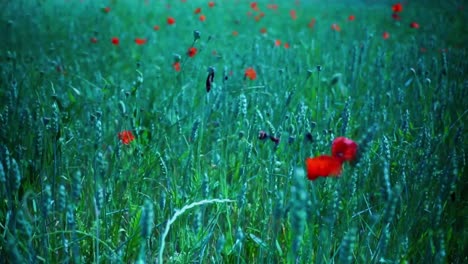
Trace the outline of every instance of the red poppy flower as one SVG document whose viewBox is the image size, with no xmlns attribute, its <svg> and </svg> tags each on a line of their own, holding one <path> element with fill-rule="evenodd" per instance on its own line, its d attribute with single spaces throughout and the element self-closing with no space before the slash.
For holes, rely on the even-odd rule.
<svg viewBox="0 0 468 264">
<path fill-rule="evenodd" d="M 275 39 L 275 46 L 281 46 L 281 40 L 277 39 L 276 41 Z"/>
<path fill-rule="evenodd" d="M 199 7 L 195 9 L 194 13 L 197 14 L 201 13 L 201 8 Z"/>
<path fill-rule="evenodd" d="M 284 43 L 284 47 L 285 49 L 289 49 L 290 47 L 289 43 Z"/>
<path fill-rule="evenodd" d="M 384 40 L 385 39 L 387 39 L 391 36 L 390 35 L 388 32 L 384 32 L 382 36 Z"/>
<path fill-rule="evenodd" d="M 316 23 L 316 19 L 314 18 L 313 17 L 309 23 L 308 22 L 308 27 L 311 28 L 313 28 L 314 27 Z"/>
<path fill-rule="evenodd" d="M 202 14 L 202 15 L 199 16 L 199 20 L 203 22 L 206 20 L 206 16 Z"/>
<path fill-rule="evenodd" d="M 278 5 L 276 4 L 268 4 L 267 7 L 268 9 L 275 10 L 275 12 L 278 8 Z"/>
<path fill-rule="evenodd" d="M 256 72 L 253 68 L 249 67 L 251 68 L 247 68 L 245 71 L 245 75 L 243 75 L 251 80 L 255 80 L 257 76 L 256 77 Z"/>
<path fill-rule="evenodd" d="M 98 41 L 99 40 L 95 37 L 91 37 L 90 40 L 91 43 L 97 43 Z"/>
<path fill-rule="evenodd" d="M 233 31 L 232 34 L 234 36 L 238 36 L 238 32 L 237 31 Z"/>
<path fill-rule="evenodd" d="M 403 8 L 402 4 L 400 3 L 396 3 L 398 4 L 394 4 L 392 7 L 392 11 L 396 13 L 401 12 L 402 12 Z"/>
<path fill-rule="evenodd" d="M 418 23 L 414 22 L 411 22 L 410 25 L 411 28 L 418 29 L 420 27 Z"/>
<path fill-rule="evenodd" d="M 355 159 L 357 152 L 358 145 L 353 140 L 343 137 L 338 137 L 333 141 L 332 146 L 332 156 L 335 157 L 342 159 L 344 161 L 350 161 L 354 159 Z"/>
<path fill-rule="evenodd" d="M 348 18 L 349 21 L 354 21 L 355 20 L 355 16 L 354 15 L 350 15 Z"/>
<path fill-rule="evenodd" d="M 176 61 L 178 62 L 174 62 L 173 65 L 174 70 L 178 72 L 179 70 L 180 72 L 181 68 L 180 62 Z"/>
<path fill-rule="evenodd" d="M 158 25 L 156 25 L 152 28 L 156 31 L 158 31 L 160 28 L 160 26 Z"/>
<path fill-rule="evenodd" d="M 252 2 L 250 5 L 251 8 L 255 11 L 259 11 L 258 4 L 256 2 Z"/>
<path fill-rule="evenodd" d="M 392 18 L 395 20 L 399 20 L 402 18 L 396 13 L 392 13 Z"/>
<path fill-rule="evenodd" d="M 118 137 L 121 141 L 123 144 L 127 145 L 131 143 L 135 138 L 131 131 L 126 130 L 118 133 Z"/>
<path fill-rule="evenodd" d="M 266 34 L 267 30 L 266 28 L 261 28 L 260 30 L 261 34 Z"/>
<path fill-rule="evenodd" d="M 111 8 L 109 7 L 105 7 L 101 10 L 105 13 L 109 13 L 111 10 Z"/>
<path fill-rule="evenodd" d="M 119 46 L 119 38 L 115 37 L 114 36 L 111 40 L 112 44 L 117 46 L 118 44 Z"/>
<path fill-rule="evenodd" d="M 142 45 L 146 43 L 148 41 L 145 39 L 141 38 L 137 38 L 136 37 L 135 42 L 137 45 Z"/>
<path fill-rule="evenodd" d="M 208 6 L 211 8 L 215 6 L 215 3 L 212 1 L 208 3 Z"/>
<path fill-rule="evenodd" d="M 192 48 L 189 48 L 187 53 L 189 57 L 194 57 L 196 55 L 197 51 L 198 50 L 194 47 L 190 47 Z"/>
<path fill-rule="evenodd" d="M 172 17 L 168 17 L 167 20 L 167 24 L 171 25 L 175 24 L 175 19 Z"/>
<path fill-rule="evenodd" d="M 339 25 L 335 23 L 334 24 L 333 23 L 331 27 L 332 29 L 333 30 L 338 32 L 342 30 L 341 29 Z"/>
<path fill-rule="evenodd" d="M 298 19 L 297 18 L 297 15 L 295 10 L 291 10 L 290 13 L 291 18 L 294 20 Z"/>
<path fill-rule="evenodd" d="M 317 157 L 311 158 L 306 158 L 305 162 L 308 180 L 315 180 L 319 177 L 323 177 L 338 176 L 341 174 L 342 168 L 342 159 L 338 157 L 330 156 L 326 155 L 322 155 Z"/>
</svg>

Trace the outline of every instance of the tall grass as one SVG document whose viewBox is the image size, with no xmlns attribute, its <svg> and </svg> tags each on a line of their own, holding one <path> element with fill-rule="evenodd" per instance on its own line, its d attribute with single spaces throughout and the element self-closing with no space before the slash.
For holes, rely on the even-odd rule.
<svg viewBox="0 0 468 264">
<path fill-rule="evenodd" d="M 266 1 L 257 1 L 265 15 L 257 22 L 249 1 L 217 1 L 211 9 L 206 2 L 190 1 L 26 1 L 20 0 L 1 3 L 0 103 L 0 251 L 4 263 L 189 263 L 462 263 L 467 261 L 466 146 L 468 111 L 465 12 L 453 2 L 442 4 L 426 1 L 423 6 L 411 3 L 404 7 L 401 21 L 391 20 L 391 4 L 360 3 L 355 5 L 309 3 L 281 3 L 276 11 L 267 8 Z M 341 177 L 307 181 L 303 159 L 327 152 L 334 137 L 349 136 L 359 144 L 359 161 L 345 166 Z M 118 140 L 118 132 L 131 130 L 136 139 L 127 145 Z M 214 84 L 209 94 L 205 88 L 208 70 L 215 70 Z M 251 66 L 258 73 L 255 80 L 246 79 L 243 72 Z M 193 11 L 200 6 L 207 20 L 202 23 Z M 187 57 L 188 47 L 199 49 L 195 57 Z M 134 38 L 147 38 L 146 45 L 135 45 Z M 422 27 L 412 30 L 407 24 L 416 20 Z M 176 72 L 172 63 L 180 58 L 181 70 Z M 176 19 L 176 25 L 166 25 L 168 15 Z M 330 30 L 333 23 L 341 25 L 341 32 Z M 117 47 L 110 42 L 115 35 L 121 41 Z M 290 19 L 291 9 L 297 10 L 297 20 Z M 381 38 L 384 31 L 391 33 L 388 40 Z M 356 21 L 347 21 L 350 14 L 356 15 Z M 259 132 L 269 135 L 265 140 L 259 137 Z M 308 26 L 312 18 L 317 19 L 312 28 Z M 283 41 L 281 46 L 274 46 L 277 39 Z"/>
</svg>

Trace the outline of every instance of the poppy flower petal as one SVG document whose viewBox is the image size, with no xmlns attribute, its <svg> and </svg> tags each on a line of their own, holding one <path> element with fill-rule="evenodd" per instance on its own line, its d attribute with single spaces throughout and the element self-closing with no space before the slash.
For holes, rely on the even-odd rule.
<svg viewBox="0 0 468 264">
<path fill-rule="evenodd" d="M 342 166 L 342 159 L 340 158 L 326 155 L 322 155 L 317 157 L 311 158 L 307 158 L 305 161 L 306 166 L 307 176 L 309 180 L 314 180 L 320 177 L 338 176 L 341 174 Z"/>
<path fill-rule="evenodd" d="M 357 152 L 358 145 L 352 140 L 345 137 L 338 137 L 333 141 L 332 146 L 332 156 L 340 158 L 344 161 L 350 161 L 354 159 L 355 159 Z"/>
</svg>

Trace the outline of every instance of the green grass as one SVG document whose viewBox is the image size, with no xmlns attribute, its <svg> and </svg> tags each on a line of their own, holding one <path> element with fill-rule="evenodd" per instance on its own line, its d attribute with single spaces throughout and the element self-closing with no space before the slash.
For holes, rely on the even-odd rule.
<svg viewBox="0 0 468 264">
<path fill-rule="evenodd" d="M 392 3 L 302 1 L 300 5 L 281 0 L 276 11 L 267 8 L 267 1 L 257 1 L 265 15 L 257 22 L 249 1 L 217 1 L 212 9 L 206 1 L 109 1 L 17 1 L 1 2 L 0 81 L 0 254 L 5 263 L 418 263 L 465 263 L 468 259 L 466 150 L 468 113 L 466 11 L 455 2 L 405 5 L 399 22 L 391 18 Z M 341 135 L 359 143 L 359 161 L 345 165 L 341 176 L 308 181 L 304 169 L 304 158 L 330 153 L 331 141 Z M 118 139 L 118 132 L 131 130 L 136 139 L 126 146 Z M 204 89 L 209 67 L 215 67 L 214 85 L 209 93 Z M 252 66 L 257 74 L 256 80 L 245 79 L 243 71 Z M 258 138 L 260 130 L 280 139 L 279 143 Z M 193 11 L 200 6 L 207 20 L 202 23 Z M 180 55 L 181 71 L 175 71 L 172 63 Z M 186 55 L 191 45 L 199 50 L 193 58 Z M 147 44 L 135 45 L 134 38 L 147 38 Z M 175 26 L 165 23 L 168 16 L 176 18 Z M 413 20 L 420 24 L 419 30 L 408 27 Z M 331 30 L 332 23 L 340 24 L 341 32 Z M 289 11 L 297 10 L 297 19 L 292 21 Z M 111 37 L 119 37 L 119 46 L 112 45 Z M 291 47 L 274 46 L 277 39 Z M 194 40 L 194 30 L 200 31 L 201 39 Z M 317 19 L 313 28 L 307 27 L 312 18 Z M 347 21 L 350 14 L 356 15 L 355 21 Z M 391 35 L 384 41 L 383 31 Z"/>
</svg>

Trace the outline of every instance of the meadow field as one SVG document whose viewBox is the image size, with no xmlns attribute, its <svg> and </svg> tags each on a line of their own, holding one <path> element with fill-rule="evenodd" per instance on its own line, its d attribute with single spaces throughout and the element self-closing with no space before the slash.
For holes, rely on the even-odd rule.
<svg viewBox="0 0 468 264">
<path fill-rule="evenodd" d="M 462 1 L 416 1 L 220 0 L 208 1 L 186 0 L 6 0 L 0 2 L 0 263 L 468 263 L 468 187 L 467 166 L 468 82 L 467 75 L 468 12 Z M 337 153 L 336 145 L 341 139 L 352 145 L 353 154 Z"/>
</svg>

